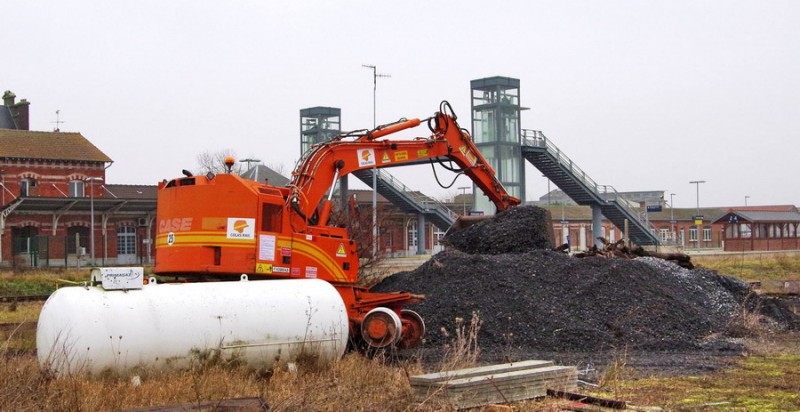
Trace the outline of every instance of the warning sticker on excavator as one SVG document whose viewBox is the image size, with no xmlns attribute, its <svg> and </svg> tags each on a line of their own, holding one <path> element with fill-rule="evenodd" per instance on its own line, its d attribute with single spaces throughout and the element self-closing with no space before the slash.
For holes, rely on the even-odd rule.
<svg viewBox="0 0 800 412">
<path fill-rule="evenodd" d="M 390 163 L 391 161 L 389 154 L 386 152 L 384 152 L 381 162 L 384 163 Z"/>
<path fill-rule="evenodd" d="M 374 151 L 373 149 L 363 149 L 358 151 L 358 161 L 360 167 L 372 166 L 376 165 L 376 161 Z"/>
<path fill-rule="evenodd" d="M 257 263 L 256 266 L 256 273 L 272 273 L 272 264 L 262 263 Z"/>
<path fill-rule="evenodd" d="M 338 257 L 346 257 L 346 251 L 343 243 L 340 243 L 339 247 L 337 248 L 336 255 Z"/>
<path fill-rule="evenodd" d="M 406 151 L 396 151 L 394 155 L 396 161 L 401 161 L 408 160 L 408 152 Z"/>
<path fill-rule="evenodd" d="M 462 153 L 468 160 L 473 167 L 477 163 L 477 158 L 474 153 L 473 153 L 465 146 L 460 146 L 459 149 Z"/>
<path fill-rule="evenodd" d="M 417 156 L 420 157 L 425 157 L 429 156 L 429 150 L 427 149 L 421 149 L 417 150 Z"/>
<path fill-rule="evenodd" d="M 305 269 L 305 277 L 308 278 L 317 278 L 317 271 L 318 271 L 317 267 L 310 266 L 306 266 Z"/>
</svg>

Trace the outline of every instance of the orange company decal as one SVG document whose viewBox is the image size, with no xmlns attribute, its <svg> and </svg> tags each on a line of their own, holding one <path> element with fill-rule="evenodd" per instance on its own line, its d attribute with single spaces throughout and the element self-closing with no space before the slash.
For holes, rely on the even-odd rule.
<svg viewBox="0 0 800 412">
<path fill-rule="evenodd" d="M 360 167 L 374 166 L 376 163 L 374 151 L 373 149 L 363 149 L 358 151 L 358 163 Z"/>
<path fill-rule="evenodd" d="M 191 230 L 192 222 L 193 218 L 189 217 L 183 217 L 185 218 L 180 218 L 164 219 L 160 220 L 158 228 L 159 233 L 164 233 L 180 231 L 187 231 Z"/>
<path fill-rule="evenodd" d="M 395 162 L 396 161 L 403 161 L 408 160 L 408 152 L 406 151 L 398 151 L 394 153 Z"/>
<path fill-rule="evenodd" d="M 227 239 L 235 239 L 254 240 L 255 226 L 255 219 L 251 218 L 227 218 Z"/>
</svg>

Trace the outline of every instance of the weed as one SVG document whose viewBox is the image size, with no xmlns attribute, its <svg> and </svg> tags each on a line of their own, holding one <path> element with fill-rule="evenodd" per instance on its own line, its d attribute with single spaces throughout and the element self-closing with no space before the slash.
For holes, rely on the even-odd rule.
<svg viewBox="0 0 800 412">
<path fill-rule="evenodd" d="M 482 322 L 478 312 L 472 312 L 469 322 L 462 318 L 455 318 L 455 339 L 445 347 L 445 353 L 441 362 L 441 370 L 450 370 L 476 366 L 481 351 L 478 341 L 478 336 Z M 442 332 L 447 336 L 450 334 L 443 328 Z"/>
</svg>

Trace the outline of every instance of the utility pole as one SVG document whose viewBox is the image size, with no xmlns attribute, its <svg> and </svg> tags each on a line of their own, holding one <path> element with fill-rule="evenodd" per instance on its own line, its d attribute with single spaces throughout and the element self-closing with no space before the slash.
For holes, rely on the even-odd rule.
<svg viewBox="0 0 800 412">
<path fill-rule="evenodd" d="M 90 254 L 92 265 L 94 266 L 96 265 L 95 256 L 95 227 L 94 204 L 94 182 L 103 182 L 103 179 L 99 177 L 90 177 L 85 179 L 86 182 L 89 182 L 90 192 L 90 216 L 91 220 L 90 227 Z"/>
<path fill-rule="evenodd" d="M 671 217 L 670 221 L 671 225 L 671 236 L 673 241 L 675 241 L 675 229 L 674 210 L 673 197 L 676 193 L 670 193 L 670 212 Z"/>
<path fill-rule="evenodd" d="M 703 180 L 700 180 L 696 181 L 691 181 L 688 183 L 697 185 L 696 186 L 696 216 L 700 216 L 699 211 L 699 184 L 702 184 L 707 182 Z"/>
<path fill-rule="evenodd" d="M 696 206 L 696 214 L 693 220 L 696 227 L 696 246 L 698 249 L 701 245 L 700 238 L 700 230 L 702 223 L 703 218 L 700 218 L 699 209 L 699 185 L 707 182 L 703 180 L 698 180 L 696 181 L 691 181 L 688 183 L 696 185 L 696 197 L 697 201 Z"/>
<path fill-rule="evenodd" d="M 377 257 L 377 252 L 378 243 L 377 236 L 377 167 L 373 167 L 373 179 L 372 208 L 372 242 L 373 240 L 372 254 L 373 260 Z M 391 76 L 387 74 L 378 74 L 376 65 L 364 64 L 361 67 L 371 69 L 373 74 L 373 130 L 376 126 L 376 101 L 377 79 L 379 77 L 389 78 Z M 418 242 L 419 240 L 419 233 L 420 229 L 418 227 Z"/>
</svg>

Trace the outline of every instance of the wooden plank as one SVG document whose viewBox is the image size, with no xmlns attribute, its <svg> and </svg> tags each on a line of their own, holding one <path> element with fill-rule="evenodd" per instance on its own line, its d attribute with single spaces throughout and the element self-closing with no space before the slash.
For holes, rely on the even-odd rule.
<svg viewBox="0 0 800 412">
<path fill-rule="evenodd" d="M 556 366 L 547 367 L 493 374 L 420 384 L 412 384 L 416 402 L 424 402 L 445 403 L 461 408 L 475 407 L 495 403 L 503 403 L 545 397 L 548 388 L 569 391 L 577 390 L 577 371 L 576 367 Z"/>
<path fill-rule="evenodd" d="M 509 381 L 530 381 L 545 380 L 562 377 L 570 374 L 576 376 L 577 372 L 576 367 L 558 366 L 549 366 L 547 367 L 534 369 L 513 371 L 509 372 L 463 378 L 440 382 L 434 382 L 428 386 L 441 386 L 445 385 L 452 390 L 460 387 L 469 388 L 491 382 L 496 385 Z M 417 386 L 413 381 L 411 386 Z"/>
<path fill-rule="evenodd" d="M 569 400 L 583 402 L 581 403 L 589 404 L 615 409 L 626 409 L 627 405 L 625 401 L 622 401 L 595 397 L 587 395 L 558 390 L 548 389 L 547 394 L 548 396 L 562 398 Z"/>
<path fill-rule="evenodd" d="M 477 376 L 481 376 L 490 374 L 545 367 L 554 365 L 552 361 L 536 360 L 527 360 L 518 362 L 491 365 L 487 366 L 470 368 L 439 372 L 422 375 L 417 375 L 410 378 L 412 385 L 416 383 L 420 384 L 447 381 L 455 379 L 466 378 Z"/>
</svg>

